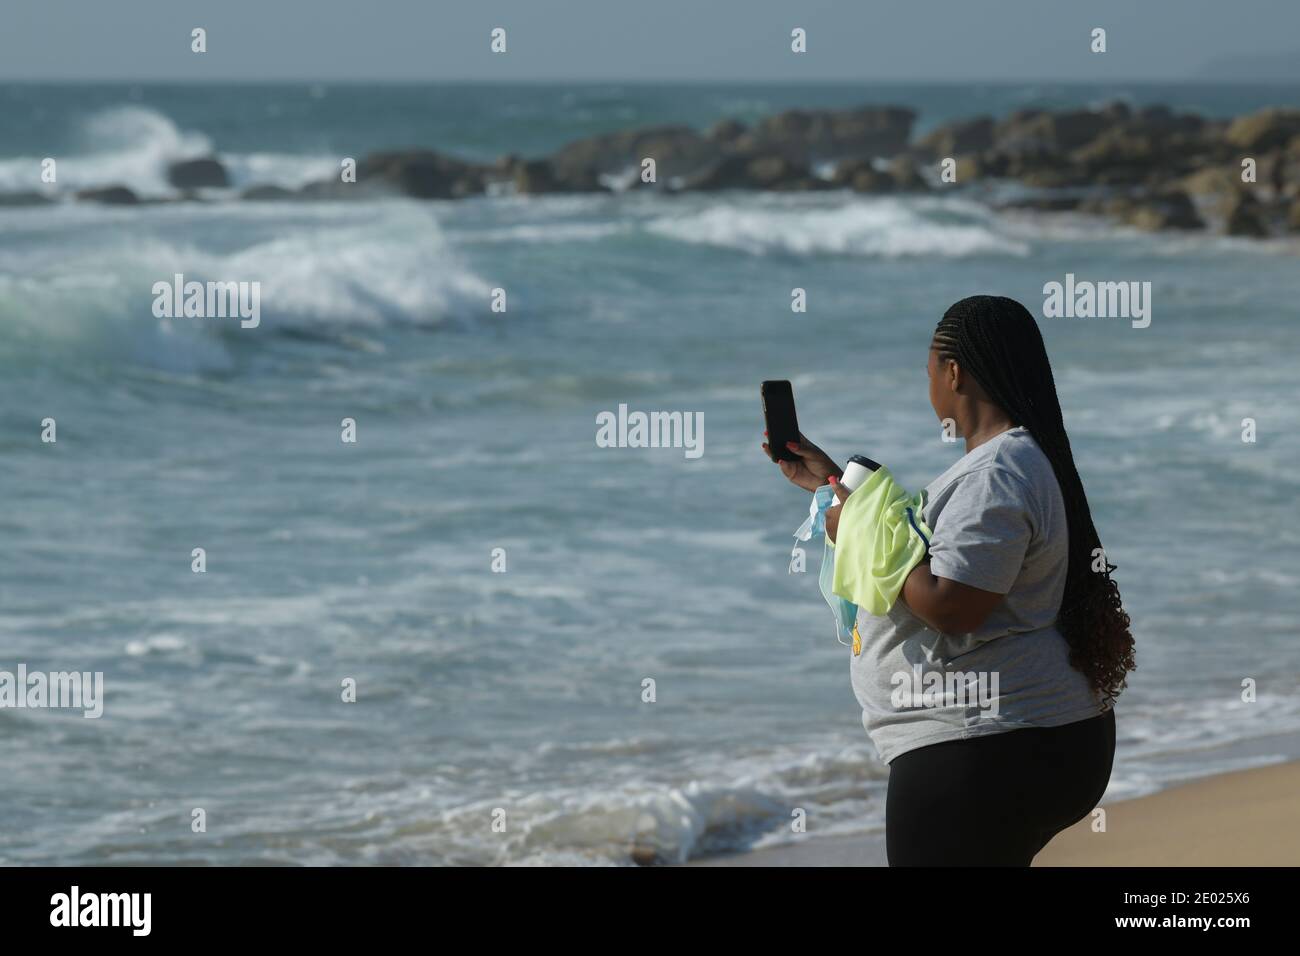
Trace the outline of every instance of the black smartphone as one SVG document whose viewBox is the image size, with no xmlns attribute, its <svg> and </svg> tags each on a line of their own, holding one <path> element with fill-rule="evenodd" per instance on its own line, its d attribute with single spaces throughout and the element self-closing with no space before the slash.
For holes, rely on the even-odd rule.
<svg viewBox="0 0 1300 956">
<path fill-rule="evenodd" d="M 768 446 L 774 461 L 781 460 L 798 461 L 798 457 L 789 451 L 786 446 L 789 441 L 799 442 L 800 438 L 791 384 L 788 380 L 768 380 L 761 384 L 761 395 L 766 425 Z"/>
</svg>

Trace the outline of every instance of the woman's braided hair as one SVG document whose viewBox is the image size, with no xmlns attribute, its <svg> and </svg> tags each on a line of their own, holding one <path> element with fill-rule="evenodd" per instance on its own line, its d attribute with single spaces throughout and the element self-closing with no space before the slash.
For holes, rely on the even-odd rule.
<svg viewBox="0 0 1300 956">
<path fill-rule="evenodd" d="M 953 359 L 982 386 L 991 400 L 1001 407 L 1016 424 L 1026 427 L 1051 464 L 1063 495 L 1068 522 L 1068 571 L 1057 627 L 1069 643 L 1071 665 L 1084 674 L 1108 707 L 1125 687 L 1127 673 L 1136 667 L 1129 615 L 1124 611 L 1117 583 L 1110 577 L 1115 568 L 1104 556 L 1065 428 L 1051 367 L 1038 325 L 1023 305 L 1010 298 L 984 295 L 963 298 L 948 310 L 936 329 L 933 344 L 941 360 Z M 1105 571 L 1093 571 L 1094 551 Z"/>
</svg>

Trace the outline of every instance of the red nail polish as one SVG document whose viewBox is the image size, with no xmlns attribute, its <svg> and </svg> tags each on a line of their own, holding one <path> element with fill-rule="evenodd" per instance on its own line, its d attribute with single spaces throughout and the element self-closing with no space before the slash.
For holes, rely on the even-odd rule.
<svg viewBox="0 0 1300 956">
<path fill-rule="evenodd" d="M 828 483 L 833 486 L 837 484 L 838 480 L 836 476 L 830 475 L 828 478 Z"/>
</svg>

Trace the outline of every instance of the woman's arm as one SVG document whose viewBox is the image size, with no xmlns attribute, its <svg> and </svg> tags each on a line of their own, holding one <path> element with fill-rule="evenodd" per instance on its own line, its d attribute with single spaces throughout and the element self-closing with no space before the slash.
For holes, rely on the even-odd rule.
<svg viewBox="0 0 1300 956">
<path fill-rule="evenodd" d="M 913 613 L 931 628 L 941 633 L 956 635 L 969 633 L 979 628 L 1006 595 L 983 590 L 932 574 L 928 559 L 917 565 L 909 574 L 899 595 Z M 830 480 L 840 503 L 825 511 L 825 531 L 833 544 L 838 530 L 838 522 L 843 502 L 849 494 L 834 476 Z"/>
<path fill-rule="evenodd" d="M 948 579 L 932 575 L 929 561 L 923 561 L 910 572 L 899 595 L 913 613 L 933 629 L 941 633 L 956 635 L 969 633 L 979 628 L 1006 595 L 986 591 Z"/>
</svg>

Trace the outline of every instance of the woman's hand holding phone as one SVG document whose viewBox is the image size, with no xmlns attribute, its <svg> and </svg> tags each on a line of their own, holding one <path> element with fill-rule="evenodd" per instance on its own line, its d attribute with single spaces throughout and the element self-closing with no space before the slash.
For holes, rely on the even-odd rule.
<svg viewBox="0 0 1300 956">
<path fill-rule="evenodd" d="M 798 442 L 790 441 L 786 446 L 788 451 L 796 457 L 796 461 L 780 460 L 776 461 L 782 472 L 790 482 L 812 493 L 832 476 L 838 479 L 842 473 L 842 469 L 824 452 L 820 448 L 813 444 L 801 433 Z M 765 441 L 761 446 L 770 460 L 772 456 L 768 445 Z"/>
</svg>

